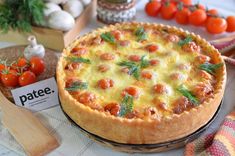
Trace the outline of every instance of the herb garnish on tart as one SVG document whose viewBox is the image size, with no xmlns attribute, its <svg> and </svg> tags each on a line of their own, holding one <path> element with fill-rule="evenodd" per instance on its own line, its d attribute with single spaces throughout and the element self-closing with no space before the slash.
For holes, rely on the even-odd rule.
<svg viewBox="0 0 235 156">
<path fill-rule="evenodd" d="M 126 115 L 127 114 L 132 112 L 134 103 L 133 101 L 133 97 L 131 95 L 127 94 L 126 94 L 123 99 L 121 103 L 121 108 L 119 113 L 119 117 L 120 115 L 121 117 Z"/>
<path fill-rule="evenodd" d="M 119 66 L 123 66 L 128 68 L 129 70 L 128 74 L 131 75 L 133 75 L 138 81 L 140 76 L 140 71 L 143 67 L 144 68 L 148 67 L 150 63 L 149 62 L 146 58 L 145 60 L 146 55 L 142 56 L 140 60 L 140 64 L 134 63 L 136 62 L 127 61 L 123 61 L 118 63 Z"/>
<path fill-rule="evenodd" d="M 177 88 L 177 89 L 181 94 L 187 98 L 188 98 L 188 100 L 196 106 L 200 103 L 199 102 L 197 98 L 196 98 L 194 94 L 193 96 L 193 93 L 187 89 L 184 85 L 182 85 Z"/>
<path fill-rule="evenodd" d="M 199 69 L 205 70 L 207 72 L 211 74 L 215 74 L 216 69 L 217 69 L 223 66 L 223 64 L 221 63 L 215 64 L 207 63 L 203 63 L 205 64 L 201 64 L 199 67 Z"/>
<path fill-rule="evenodd" d="M 88 88 L 88 83 L 84 82 L 77 81 L 73 82 L 68 88 L 64 88 L 68 91 L 72 91 L 83 90 Z"/>
<path fill-rule="evenodd" d="M 72 57 L 66 57 L 64 58 L 70 62 L 79 63 L 84 63 L 89 64 L 92 62 L 88 59 L 87 59 L 80 57 L 76 57 L 70 56 Z"/>
<path fill-rule="evenodd" d="M 138 42 L 143 40 L 147 39 L 147 33 L 145 31 L 143 27 L 140 27 L 136 29 L 135 34 L 137 38 L 137 40 Z"/>
<path fill-rule="evenodd" d="M 110 44 L 115 44 L 115 39 L 113 35 L 109 32 L 108 32 L 101 34 L 101 38 L 107 42 L 112 43 Z"/>
<path fill-rule="evenodd" d="M 189 36 L 188 36 L 184 39 L 179 41 L 178 44 L 179 46 L 183 46 L 183 45 L 187 44 L 192 41 L 192 38 Z"/>
</svg>

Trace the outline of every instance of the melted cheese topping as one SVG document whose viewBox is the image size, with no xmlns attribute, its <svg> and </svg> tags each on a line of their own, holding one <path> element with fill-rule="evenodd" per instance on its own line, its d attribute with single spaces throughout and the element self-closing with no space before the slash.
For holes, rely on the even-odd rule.
<svg viewBox="0 0 235 156">
<path fill-rule="evenodd" d="M 187 105 L 179 106 L 174 103 L 183 96 L 177 89 L 180 85 L 184 85 L 189 91 L 193 92 L 197 85 L 201 83 L 210 85 L 213 80 L 204 78 L 199 73 L 198 64 L 196 61 L 198 56 L 203 54 L 198 51 L 187 52 L 183 47 L 178 45 L 178 41 L 173 43 L 163 36 L 175 35 L 166 33 L 163 35 L 156 34 L 151 31 L 146 32 L 147 36 L 147 39 L 143 41 L 137 41 L 137 37 L 135 34 L 136 27 L 131 30 L 126 31 L 121 29 L 117 32 L 121 34 L 121 38 L 115 40 L 115 44 L 112 44 L 106 41 L 102 41 L 102 43 L 91 44 L 94 39 L 89 39 L 91 40 L 81 47 L 86 47 L 87 53 L 81 56 L 82 58 L 86 58 L 90 60 L 91 64 L 82 63 L 82 68 L 74 70 L 66 70 L 67 78 L 76 77 L 84 82 L 88 82 L 88 89 L 80 91 L 83 92 L 90 92 L 96 95 L 96 103 L 104 108 L 109 103 L 114 102 L 120 104 L 123 98 L 121 94 L 124 89 L 131 86 L 136 87 L 141 92 L 138 98 L 134 99 L 133 109 L 143 114 L 146 108 L 155 108 L 160 116 L 168 115 L 174 113 L 178 113 L 179 108 L 180 113 L 186 109 Z M 145 59 L 149 61 L 155 59 L 159 61 L 159 64 L 153 66 L 153 64 L 141 69 L 139 81 L 132 75 L 122 72 L 122 67 L 118 65 L 119 62 L 126 61 L 131 61 L 127 58 L 131 55 L 145 56 Z M 98 87 L 98 81 L 107 78 L 113 80 L 115 86 L 105 89 Z M 163 84 L 167 89 L 167 93 L 156 93 L 152 87 L 157 84 Z M 104 53 L 109 53 L 115 56 L 115 60 L 104 60 L 99 57 Z M 141 71 L 147 71 L 153 74 L 152 79 L 146 79 L 141 76 Z M 111 66 L 106 72 L 100 72 L 97 67 L 104 64 Z M 150 45 L 157 45 L 158 49 L 154 52 L 150 52 L 145 48 Z M 157 100 L 164 104 L 164 108 L 159 107 L 153 99 L 159 99 Z M 119 41 L 123 41 L 126 40 L 130 43 L 125 46 L 119 45 Z M 194 94 L 201 102 L 202 97 L 198 97 Z M 74 56 L 72 52 L 68 55 Z M 175 37 L 180 39 L 176 34 Z M 192 108 L 194 105 L 190 105 Z"/>
</svg>

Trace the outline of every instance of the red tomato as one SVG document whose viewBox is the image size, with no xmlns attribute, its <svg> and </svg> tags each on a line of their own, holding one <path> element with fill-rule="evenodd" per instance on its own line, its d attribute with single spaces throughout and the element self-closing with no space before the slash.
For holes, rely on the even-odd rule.
<svg viewBox="0 0 235 156">
<path fill-rule="evenodd" d="M 162 84 L 157 84 L 153 86 L 153 88 L 154 92 L 161 94 L 166 93 L 168 92 L 166 91 L 168 91 L 166 86 Z"/>
<path fill-rule="evenodd" d="M 217 17 L 210 17 L 207 22 L 206 24 L 206 28 L 208 32 L 214 34 L 218 34 L 226 31 L 227 27 L 227 23 L 225 19 Z"/>
<path fill-rule="evenodd" d="M 151 72 L 147 71 L 142 71 L 141 74 L 142 77 L 146 79 L 152 79 L 153 78 L 153 74 Z"/>
<path fill-rule="evenodd" d="M 211 9 L 207 11 L 207 13 L 210 17 L 211 15 L 214 16 L 212 15 L 217 16 L 218 15 L 218 11 L 215 9 Z"/>
<path fill-rule="evenodd" d="M 45 71 L 45 64 L 43 60 L 44 59 L 42 59 L 39 57 L 32 57 L 30 60 L 30 69 L 35 75 L 39 75 Z"/>
<path fill-rule="evenodd" d="M 98 81 L 98 85 L 101 89 L 105 89 L 113 87 L 114 83 L 115 82 L 111 79 L 102 79 Z"/>
<path fill-rule="evenodd" d="M 179 0 L 182 2 L 187 5 L 191 5 L 192 4 L 192 0 Z"/>
<path fill-rule="evenodd" d="M 16 87 L 18 84 L 18 77 L 19 77 L 16 71 L 11 69 L 11 70 L 3 72 L 1 76 L 2 83 L 7 87 Z"/>
<path fill-rule="evenodd" d="M 19 82 L 20 86 L 25 86 L 36 82 L 36 76 L 33 72 L 29 71 L 25 71 L 19 78 Z"/>
<path fill-rule="evenodd" d="M 145 12 L 146 12 L 148 16 L 157 16 L 160 10 L 161 6 L 161 2 L 160 2 L 157 0 L 152 0 L 148 2 L 145 7 Z"/>
<path fill-rule="evenodd" d="M 1 78 L 2 71 L 7 68 L 6 67 L 4 64 L 0 64 L 0 76 Z"/>
<path fill-rule="evenodd" d="M 71 77 L 67 79 L 65 85 L 66 89 L 67 88 L 73 87 L 71 86 L 75 83 L 78 83 L 83 82 L 81 80 L 75 77 Z"/>
<path fill-rule="evenodd" d="M 115 55 L 111 53 L 104 53 L 100 55 L 100 59 L 105 60 L 114 60 L 115 59 Z"/>
<path fill-rule="evenodd" d="M 114 37 L 116 40 L 120 40 L 122 36 L 122 35 L 121 31 L 115 30 L 110 33 L 114 36 Z"/>
<path fill-rule="evenodd" d="M 10 69 L 18 71 L 18 67 L 17 62 L 14 61 L 10 66 Z"/>
<path fill-rule="evenodd" d="M 134 98 L 138 98 L 140 94 L 140 92 L 137 88 L 133 87 L 127 87 L 129 88 L 125 88 L 122 93 L 122 96 L 126 96 L 124 95 L 128 94 L 134 97 Z"/>
<path fill-rule="evenodd" d="M 195 59 L 196 59 L 198 63 L 202 64 L 210 61 L 211 58 L 208 56 L 201 54 L 202 55 L 198 55 Z"/>
<path fill-rule="evenodd" d="M 123 47 L 126 47 L 130 45 L 130 41 L 128 40 L 123 40 L 119 42 L 119 45 Z"/>
<path fill-rule="evenodd" d="M 197 4 L 195 5 L 197 9 L 207 10 L 206 9 L 206 7 L 204 5 L 200 4 Z"/>
<path fill-rule="evenodd" d="M 80 69 L 82 67 L 82 63 L 73 62 L 68 64 L 65 66 L 66 71 L 67 70 L 70 70 L 71 71 Z"/>
<path fill-rule="evenodd" d="M 234 32 L 235 30 L 235 16 L 229 16 L 226 18 L 227 24 L 228 25 L 226 31 L 229 32 Z"/>
<path fill-rule="evenodd" d="M 131 55 L 127 58 L 131 61 L 137 62 L 141 60 L 141 57 L 138 55 Z"/>
<path fill-rule="evenodd" d="M 101 72 L 105 72 L 109 70 L 110 68 L 110 66 L 106 64 L 102 64 L 98 66 L 98 70 Z"/>
<path fill-rule="evenodd" d="M 111 115 L 117 116 L 119 113 L 121 107 L 120 106 L 118 103 L 113 102 L 108 104 L 104 107 L 104 109 L 106 112 L 110 112 Z"/>
<path fill-rule="evenodd" d="M 83 104 L 88 104 L 95 101 L 96 97 L 95 94 L 89 92 L 85 92 L 81 94 L 78 96 L 78 101 Z"/>
<path fill-rule="evenodd" d="M 21 58 L 18 59 L 17 63 L 17 67 L 22 69 L 21 70 L 21 71 L 25 71 L 29 69 L 29 61 L 26 59 L 21 57 Z"/>
<path fill-rule="evenodd" d="M 189 23 L 193 24 L 191 25 L 199 26 L 205 23 L 205 22 L 207 18 L 206 12 L 205 11 L 201 9 L 198 9 L 194 11 L 189 15 Z"/>
<path fill-rule="evenodd" d="M 175 19 L 177 23 L 182 24 L 184 25 L 189 23 L 189 16 L 191 12 L 186 8 L 181 9 L 183 10 L 179 10 L 176 12 Z"/>
<path fill-rule="evenodd" d="M 17 66 L 23 68 L 21 67 L 25 67 L 29 65 L 29 63 L 26 59 L 21 57 L 22 58 L 19 58 L 17 62 Z"/>
<path fill-rule="evenodd" d="M 152 53 L 158 50 L 160 48 L 156 45 L 153 44 L 149 45 L 145 48 L 151 53 Z"/>
<path fill-rule="evenodd" d="M 176 8 L 175 4 L 167 2 L 165 2 L 161 8 L 160 13 L 161 13 L 161 17 L 164 19 L 169 20 L 173 18 L 177 10 L 177 6 Z"/>
<path fill-rule="evenodd" d="M 159 64 L 160 62 L 160 61 L 156 59 L 153 59 L 148 62 L 153 66 L 155 66 Z"/>
<path fill-rule="evenodd" d="M 83 47 L 74 47 L 71 52 L 73 54 L 77 56 L 85 55 L 87 53 L 87 49 Z"/>
</svg>

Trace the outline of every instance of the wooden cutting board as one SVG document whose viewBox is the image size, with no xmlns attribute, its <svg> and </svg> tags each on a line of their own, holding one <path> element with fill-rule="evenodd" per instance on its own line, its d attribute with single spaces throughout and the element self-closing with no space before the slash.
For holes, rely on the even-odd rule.
<svg viewBox="0 0 235 156">
<path fill-rule="evenodd" d="M 53 77 L 55 75 L 57 62 L 58 62 L 58 55 L 55 51 L 48 49 L 46 49 L 46 51 L 44 59 L 46 67 L 46 68 L 45 72 L 37 77 L 37 81 L 38 81 Z M 13 46 L 15 47 L 10 47 L 2 49 L 0 49 L 0 58 L 1 60 L 5 60 L 7 59 L 9 63 L 16 60 L 21 56 L 23 56 L 23 54 L 24 48 L 27 46 Z M 4 95 L 6 97 L 12 102 L 13 102 L 13 98 L 11 93 L 11 89 L 14 89 L 9 87 L 7 88 L 0 83 L 0 90 Z"/>
<path fill-rule="evenodd" d="M 2 117 L 1 119 L 3 124 L 9 131 L 13 135 L 16 140 L 24 149 L 28 156 L 42 156 L 50 152 L 59 146 L 59 144 L 57 140 L 41 122 L 34 115 L 31 111 L 26 109 L 22 107 L 17 106 L 12 103 L 13 99 L 10 90 L 13 88 L 5 88 L 0 82 L 0 108 L 2 112 Z M 46 49 L 44 60 L 46 65 L 46 70 L 43 74 L 39 76 L 37 80 L 42 80 L 55 76 L 56 66 L 58 59 L 57 54 L 53 51 Z M 17 47 L 12 47 L 0 49 L 0 59 L 7 59 L 9 62 L 14 61 L 20 56 L 21 56 L 25 46 L 15 46 Z"/>
</svg>

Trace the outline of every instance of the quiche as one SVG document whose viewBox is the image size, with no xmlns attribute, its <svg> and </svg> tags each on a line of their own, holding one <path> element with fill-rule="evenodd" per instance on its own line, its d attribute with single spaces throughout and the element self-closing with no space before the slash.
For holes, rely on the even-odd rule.
<svg viewBox="0 0 235 156">
<path fill-rule="evenodd" d="M 226 76 L 225 64 L 219 52 L 205 40 L 199 36 L 177 28 L 159 24 L 141 23 L 132 22 L 113 25 L 96 30 L 77 39 L 66 48 L 65 48 L 57 66 L 57 78 L 60 98 L 62 107 L 65 113 L 81 127 L 91 133 L 115 142 L 129 144 L 154 144 L 174 140 L 189 135 L 204 125 L 212 118 L 220 103 L 224 92 Z"/>
</svg>

